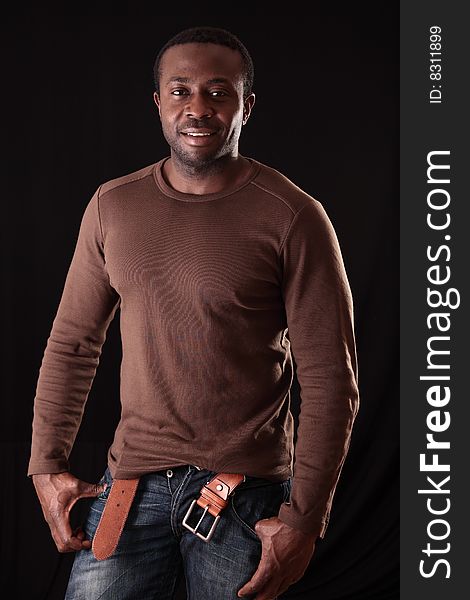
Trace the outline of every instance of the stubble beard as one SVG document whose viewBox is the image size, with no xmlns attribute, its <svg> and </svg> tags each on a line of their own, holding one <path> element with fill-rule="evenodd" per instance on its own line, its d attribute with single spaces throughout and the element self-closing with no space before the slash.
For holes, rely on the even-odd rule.
<svg viewBox="0 0 470 600">
<path fill-rule="evenodd" d="M 226 163 L 229 162 L 233 155 L 233 143 L 226 139 L 224 144 L 213 152 L 209 154 L 202 154 L 194 153 L 183 147 L 183 142 L 179 138 L 180 134 L 176 133 L 173 137 L 164 132 L 165 138 L 171 149 L 172 159 L 179 170 L 185 173 L 188 177 L 201 178 L 219 173 L 224 169 Z"/>
</svg>

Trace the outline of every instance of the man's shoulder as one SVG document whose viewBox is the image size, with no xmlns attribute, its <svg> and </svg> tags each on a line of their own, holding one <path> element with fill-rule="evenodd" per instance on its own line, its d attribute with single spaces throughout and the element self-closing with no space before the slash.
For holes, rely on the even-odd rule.
<svg viewBox="0 0 470 600">
<path fill-rule="evenodd" d="M 288 177 L 277 169 L 259 161 L 255 161 L 260 165 L 257 176 L 252 183 L 267 194 L 288 206 L 291 211 L 295 213 L 309 203 L 318 204 L 318 200 L 301 188 Z"/>
<path fill-rule="evenodd" d="M 100 189 L 100 197 L 102 197 L 109 192 L 130 184 L 138 183 L 148 176 L 153 176 L 153 172 L 156 162 L 134 171 L 118 177 L 108 180 L 101 184 Z"/>
</svg>

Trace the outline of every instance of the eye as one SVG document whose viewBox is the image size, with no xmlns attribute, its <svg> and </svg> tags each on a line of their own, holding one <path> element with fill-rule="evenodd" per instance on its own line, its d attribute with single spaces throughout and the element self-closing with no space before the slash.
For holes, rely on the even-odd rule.
<svg viewBox="0 0 470 600">
<path fill-rule="evenodd" d="M 210 95 L 214 97 L 219 97 L 228 95 L 222 90 L 214 90 L 210 92 Z"/>
<path fill-rule="evenodd" d="M 181 88 L 176 88 L 178 89 L 175 89 L 170 92 L 172 96 L 173 95 L 180 96 L 188 92 L 185 90 Z"/>
</svg>

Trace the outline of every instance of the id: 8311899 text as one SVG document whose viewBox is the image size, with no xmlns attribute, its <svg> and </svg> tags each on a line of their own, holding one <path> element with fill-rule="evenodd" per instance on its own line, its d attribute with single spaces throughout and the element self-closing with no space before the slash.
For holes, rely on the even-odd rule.
<svg viewBox="0 0 470 600">
<path fill-rule="evenodd" d="M 432 104 L 438 104 L 442 103 L 442 39 L 441 35 L 442 31 L 440 26 L 433 25 L 429 29 L 429 78 L 433 84 L 429 94 L 429 102 Z"/>
</svg>

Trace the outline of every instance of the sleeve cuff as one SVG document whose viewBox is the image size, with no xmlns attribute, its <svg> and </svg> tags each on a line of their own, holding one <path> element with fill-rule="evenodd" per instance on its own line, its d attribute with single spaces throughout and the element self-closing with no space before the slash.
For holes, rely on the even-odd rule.
<svg viewBox="0 0 470 600">
<path fill-rule="evenodd" d="M 312 534 L 316 533 L 319 538 L 324 538 L 325 533 L 328 526 L 328 519 L 324 520 L 314 521 L 310 518 L 308 519 L 304 517 L 300 516 L 293 512 L 291 505 L 283 503 L 279 511 L 278 518 L 286 524 L 295 529 L 297 529 L 307 534 Z"/>
<path fill-rule="evenodd" d="M 36 474 L 46 474 L 67 472 L 70 470 L 68 463 L 61 460 L 49 460 L 40 462 L 30 461 L 29 464 L 27 474 L 28 478 L 29 477 Z"/>
</svg>

